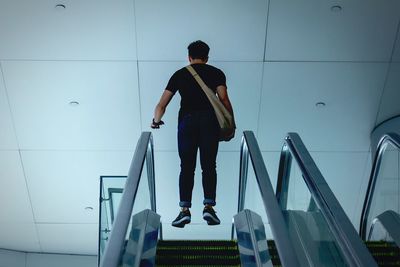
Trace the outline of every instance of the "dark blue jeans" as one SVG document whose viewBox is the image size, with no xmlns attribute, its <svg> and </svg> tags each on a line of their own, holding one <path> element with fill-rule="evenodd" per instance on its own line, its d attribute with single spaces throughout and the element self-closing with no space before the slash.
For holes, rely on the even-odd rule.
<svg viewBox="0 0 400 267">
<path fill-rule="evenodd" d="M 178 124 L 178 149 L 181 162 L 181 170 L 179 179 L 180 199 L 180 207 L 191 207 L 192 193 L 194 182 L 194 177 L 196 165 L 197 151 L 200 150 L 200 160 L 202 171 L 202 180 L 204 196 L 203 204 L 215 206 L 217 178 L 216 169 L 216 158 L 218 150 L 219 138 L 219 125 L 214 113 L 214 111 L 198 111 L 183 115 Z"/>
</svg>

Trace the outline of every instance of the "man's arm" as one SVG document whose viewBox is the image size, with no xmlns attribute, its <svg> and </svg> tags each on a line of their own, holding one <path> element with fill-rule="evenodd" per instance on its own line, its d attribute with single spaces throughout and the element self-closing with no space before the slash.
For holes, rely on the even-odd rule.
<svg viewBox="0 0 400 267">
<path fill-rule="evenodd" d="M 172 98 L 174 94 L 172 92 L 168 90 L 164 90 L 164 91 L 160 99 L 158 104 L 157 104 L 155 109 L 154 114 L 153 122 L 157 123 L 160 123 L 163 116 L 166 110 L 166 108 Z M 153 126 L 154 123 L 151 125 Z"/>
<path fill-rule="evenodd" d="M 227 87 L 223 85 L 221 85 L 217 87 L 217 93 L 218 97 L 227 110 L 230 112 L 233 117 L 234 117 L 233 109 L 230 101 L 229 98 L 227 91 Z"/>
</svg>

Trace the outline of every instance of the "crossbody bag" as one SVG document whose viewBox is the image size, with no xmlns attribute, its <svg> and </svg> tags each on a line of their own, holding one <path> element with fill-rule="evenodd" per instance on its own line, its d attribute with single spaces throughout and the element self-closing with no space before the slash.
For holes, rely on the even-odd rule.
<svg viewBox="0 0 400 267">
<path fill-rule="evenodd" d="M 232 115 L 225 107 L 214 92 L 207 86 L 192 66 L 190 65 L 186 67 L 200 86 L 206 95 L 210 102 L 215 112 L 220 128 L 220 134 L 219 141 L 230 141 L 234 137 L 235 133 L 236 126 Z"/>
</svg>

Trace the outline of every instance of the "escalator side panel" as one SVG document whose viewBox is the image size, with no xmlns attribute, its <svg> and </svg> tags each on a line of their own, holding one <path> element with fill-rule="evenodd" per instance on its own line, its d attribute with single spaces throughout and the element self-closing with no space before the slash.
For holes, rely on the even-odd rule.
<svg viewBox="0 0 400 267">
<path fill-rule="evenodd" d="M 122 263 L 119 265 L 123 267 L 156 266 L 155 265 L 156 248 L 158 239 L 158 233 L 160 225 L 160 216 L 152 211 L 147 209 L 132 216 L 132 224 L 131 229 L 127 243 L 122 255 Z"/>
</svg>

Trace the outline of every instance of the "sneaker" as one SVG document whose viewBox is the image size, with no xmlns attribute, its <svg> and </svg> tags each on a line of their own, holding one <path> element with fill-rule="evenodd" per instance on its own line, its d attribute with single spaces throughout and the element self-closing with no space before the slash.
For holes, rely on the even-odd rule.
<svg viewBox="0 0 400 267">
<path fill-rule="evenodd" d="M 206 206 L 203 211 L 203 219 L 206 220 L 208 225 L 218 225 L 220 224 L 220 220 L 219 219 L 215 213 L 216 213 L 212 207 L 210 206 Z"/>
<path fill-rule="evenodd" d="M 172 226 L 180 228 L 182 228 L 187 224 L 191 222 L 191 214 L 189 210 L 185 210 L 187 211 L 181 211 L 176 219 L 172 222 Z"/>
</svg>

